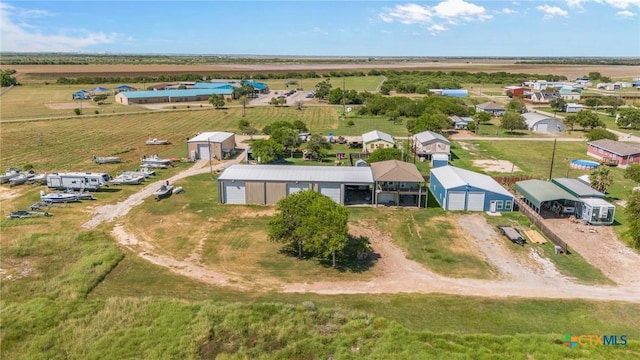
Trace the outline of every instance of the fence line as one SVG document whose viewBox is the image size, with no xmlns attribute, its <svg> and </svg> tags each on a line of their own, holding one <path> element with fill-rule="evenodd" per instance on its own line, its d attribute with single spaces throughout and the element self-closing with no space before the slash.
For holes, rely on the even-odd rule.
<svg viewBox="0 0 640 360">
<path fill-rule="evenodd" d="M 568 254 L 568 245 L 545 224 L 544 225 L 543 219 L 537 212 L 526 204 L 522 199 L 516 198 L 515 202 L 518 206 L 519 211 L 529 218 L 532 224 L 538 227 L 543 234 L 553 243 L 561 248 L 564 254 Z"/>
</svg>

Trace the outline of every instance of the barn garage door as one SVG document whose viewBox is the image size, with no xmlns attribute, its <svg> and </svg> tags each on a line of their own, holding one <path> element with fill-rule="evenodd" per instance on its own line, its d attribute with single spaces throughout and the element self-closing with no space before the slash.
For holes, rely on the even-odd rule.
<svg viewBox="0 0 640 360">
<path fill-rule="evenodd" d="M 236 182 L 234 183 L 225 183 L 224 190 L 225 188 L 225 197 L 226 195 L 225 203 L 230 204 L 246 204 L 246 190 L 244 182 Z"/>
<path fill-rule="evenodd" d="M 341 202 L 341 196 L 340 185 L 320 185 L 319 188 L 321 194 L 329 197 L 337 203 L 340 204 Z"/>
<path fill-rule="evenodd" d="M 468 200 L 467 209 L 469 211 L 483 211 L 484 209 L 484 205 L 485 193 L 479 192 L 470 192 L 468 196 Z"/>
<path fill-rule="evenodd" d="M 542 132 L 547 132 L 548 130 L 548 124 L 544 123 L 546 124 L 538 124 L 537 127 L 537 131 Z"/>
<path fill-rule="evenodd" d="M 210 153 L 208 144 L 204 144 L 206 145 L 198 145 L 198 149 L 199 159 L 210 159 Z"/>
<path fill-rule="evenodd" d="M 465 210 L 465 201 L 466 199 L 465 192 L 449 192 L 448 195 L 447 206 L 447 210 Z"/>
<path fill-rule="evenodd" d="M 300 191 L 308 190 L 309 188 L 308 184 L 288 184 L 287 187 L 287 195 L 290 195 Z"/>
</svg>

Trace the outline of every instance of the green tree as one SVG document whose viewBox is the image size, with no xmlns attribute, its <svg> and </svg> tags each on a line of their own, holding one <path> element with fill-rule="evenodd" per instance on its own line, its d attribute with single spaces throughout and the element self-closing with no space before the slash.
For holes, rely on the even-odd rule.
<svg viewBox="0 0 640 360">
<path fill-rule="evenodd" d="M 565 117 L 563 121 L 566 126 L 569 127 L 570 131 L 574 131 L 574 127 L 577 122 L 576 115 L 569 115 Z"/>
<path fill-rule="evenodd" d="M 635 248 L 640 249 L 640 191 L 632 191 L 632 192 L 627 199 L 627 205 L 625 209 L 629 225 L 628 233 L 632 240 Z"/>
<path fill-rule="evenodd" d="M 347 245 L 349 240 L 348 233 L 348 211 L 346 207 L 338 204 L 330 198 L 323 195 L 319 195 L 310 203 L 308 213 L 302 220 L 301 232 L 306 240 L 303 246 L 315 253 L 325 257 L 331 256 L 333 269 L 337 267 L 336 255 L 344 250 Z"/>
<path fill-rule="evenodd" d="M 327 154 L 327 150 L 330 150 L 332 146 L 323 136 L 315 134 L 314 133 L 306 143 L 306 149 L 308 154 L 314 159 L 321 161 Z"/>
<path fill-rule="evenodd" d="M 608 167 L 600 166 L 591 172 L 589 176 L 590 186 L 595 189 L 606 194 L 606 190 L 610 187 L 613 182 L 613 177 Z"/>
<path fill-rule="evenodd" d="M 616 125 L 621 128 L 629 129 L 640 130 L 640 109 L 632 108 L 626 108 L 620 110 L 618 115 L 616 117 Z"/>
<path fill-rule="evenodd" d="M 635 182 L 639 184 L 640 184 L 640 164 L 633 164 L 628 166 L 625 170 L 624 174 L 624 178 L 630 179 Z"/>
<path fill-rule="evenodd" d="M 279 200 L 276 206 L 276 215 L 269 221 L 268 228 L 268 238 L 273 241 L 290 245 L 298 251 L 298 258 L 303 258 L 304 254 L 305 243 L 309 241 L 303 228 L 303 220 L 310 215 L 310 204 L 321 194 L 311 191 L 297 192 Z"/>
<path fill-rule="evenodd" d="M 309 130 L 305 123 L 303 121 L 299 120 L 295 120 L 292 124 L 294 128 L 300 132 L 308 132 Z"/>
<path fill-rule="evenodd" d="M 17 72 L 13 69 L 8 69 L 6 70 L 0 70 L 0 82 L 2 87 L 7 87 L 18 84 L 16 79 L 13 75 Z"/>
<path fill-rule="evenodd" d="M 590 110 L 580 110 L 576 115 L 576 122 L 585 129 L 591 130 L 599 126 L 604 127 L 605 124 L 599 119 L 598 115 Z"/>
<path fill-rule="evenodd" d="M 284 96 L 283 98 L 278 98 L 278 105 L 283 106 L 287 104 L 287 100 Z"/>
<path fill-rule="evenodd" d="M 591 82 L 596 81 L 602 78 L 602 76 L 600 72 L 589 72 L 588 77 Z"/>
<path fill-rule="evenodd" d="M 618 140 L 618 136 L 615 134 L 603 128 L 596 128 L 592 130 L 584 137 L 586 137 L 588 141 L 594 141 L 602 139 Z"/>
<path fill-rule="evenodd" d="M 326 99 L 329 95 L 329 93 L 332 87 L 329 78 L 326 79 L 316 84 L 315 89 L 315 97 L 319 99 Z"/>
<path fill-rule="evenodd" d="M 342 104 L 343 97 L 344 95 L 343 90 L 339 88 L 329 90 L 328 99 L 329 104 L 335 104 L 333 105 Z"/>
<path fill-rule="evenodd" d="M 526 110 L 526 106 L 522 100 L 520 99 L 513 99 L 508 102 L 508 103 L 505 108 L 507 110 L 512 111 L 518 113 L 522 113 Z"/>
<path fill-rule="evenodd" d="M 278 98 L 274 97 L 272 97 L 269 102 L 270 106 L 271 105 L 277 106 L 280 105 L 279 100 Z"/>
<path fill-rule="evenodd" d="M 389 160 L 401 160 L 402 153 L 399 149 L 389 148 L 380 148 L 374 150 L 367 159 L 367 162 L 370 164 L 375 162 L 379 162 Z"/>
<path fill-rule="evenodd" d="M 251 124 L 248 120 L 242 119 L 238 121 L 238 129 L 239 127 L 241 133 L 243 134 L 250 135 L 254 135 L 257 131 Z"/>
<path fill-rule="evenodd" d="M 218 94 L 212 94 L 208 100 L 208 101 L 211 105 L 217 109 L 221 108 L 225 106 L 225 101 L 223 96 Z"/>
<path fill-rule="evenodd" d="M 508 110 L 501 119 L 501 127 L 511 133 L 515 130 L 526 130 L 528 127 L 524 119 L 520 114 L 509 111 Z"/>
<path fill-rule="evenodd" d="M 562 98 L 553 98 L 549 103 L 549 104 L 555 111 L 562 112 L 564 111 L 566 105 L 566 101 Z"/>
<path fill-rule="evenodd" d="M 477 135 L 479 131 L 480 124 L 484 123 L 488 123 L 491 119 L 491 115 L 489 113 L 482 111 L 480 111 L 475 114 L 472 117 L 474 121 L 474 127 L 476 136 Z"/>
<path fill-rule="evenodd" d="M 299 146 L 301 142 L 299 134 L 297 130 L 290 127 L 282 126 L 276 126 L 274 129 L 272 125 L 270 139 L 276 142 L 281 145 L 285 151 L 293 151 Z"/>
<path fill-rule="evenodd" d="M 106 94 L 100 94 L 92 97 L 92 99 L 95 103 L 100 105 L 104 103 L 108 98 L 108 95 Z"/>
<path fill-rule="evenodd" d="M 277 158 L 278 154 L 282 154 L 284 150 L 283 146 L 272 139 L 257 139 L 252 142 L 251 146 L 252 152 L 253 157 L 257 159 L 259 163 L 267 163 L 271 162 Z"/>
</svg>

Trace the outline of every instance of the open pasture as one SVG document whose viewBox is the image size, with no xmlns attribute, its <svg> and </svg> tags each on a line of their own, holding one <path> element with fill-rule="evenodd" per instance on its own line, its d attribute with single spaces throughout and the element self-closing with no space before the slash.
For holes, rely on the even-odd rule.
<svg viewBox="0 0 640 360">
<path fill-rule="evenodd" d="M 173 157 L 187 157 L 186 139 L 204 131 L 238 131 L 237 124 L 242 117 L 242 108 L 213 109 L 209 108 L 204 110 L 162 111 L 139 114 L 132 114 L 109 117 L 80 117 L 64 119 L 3 123 L 0 138 L 2 145 L 2 152 L 0 156 L 0 167 L 20 167 L 30 164 L 40 171 L 96 171 L 107 168 L 118 169 L 118 165 L 97 165 L 92 162 L 92 156 L 118 155 L 126 162 L 121 167 L 128 168 L 137 163 L 142 156 L 158 153 L 162 156 Z M 245 119 L 249 120 L 253 126 L 259 129 L 277 120 L 293 121 L 298 120 L 305 122 L 312 132 L 334 128 L 337 124 L 337 116 L 334 108 L 322 107 L 305 107 L 302 111 L 291 107 L 256 107 L 247 109 Z M 144 143 L 148 138 L 159 138 L 171 140 L 172 145 L 149 146 Z"/>
</svg>

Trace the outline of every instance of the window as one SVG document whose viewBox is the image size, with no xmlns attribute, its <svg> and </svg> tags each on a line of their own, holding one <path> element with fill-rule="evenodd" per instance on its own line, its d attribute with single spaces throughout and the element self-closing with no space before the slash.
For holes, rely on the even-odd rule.
<svg viewBox="0 0 640 360">
<path fill-rule="evenodd" d="M 512 201 L 508 200 L 506 201 L 505 202 L 505 209 L 507 210 L 511 210 L 512 208 Z"/>
<path fill-rule="evenodd" d="M 499 200 L 497 200 L 496 203 L 496 210 L 502 210 L 503 208 L 503 201 Z"/>
</svg>

